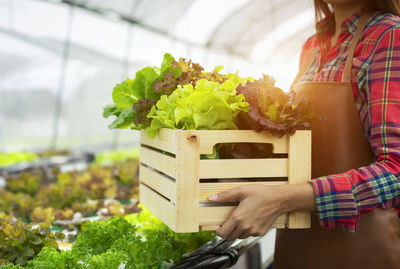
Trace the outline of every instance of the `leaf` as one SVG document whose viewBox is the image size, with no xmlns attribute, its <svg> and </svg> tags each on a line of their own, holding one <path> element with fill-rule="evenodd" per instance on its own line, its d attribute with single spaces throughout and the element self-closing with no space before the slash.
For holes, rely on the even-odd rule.
<svg viewBox="0 0 400 269">
<path fill-rule="evenodd" d="M 135 92 L 133 87 L 134 83 L 135 80 L 129 79 L 128 77 L 128 79 L 115 86 L 113 90 L 112 97 L 113 101 L 117 108 L 128 108 L 134 104 L 132 103 L 137 102 L 138 98 L 142 98 L 144 94 L 140 92 Z"/>
<path fill-rule="evenodd" d="M 30 242 L 35 245 L 38 245 L 42 243 L 43 242 L 41 238 L 38 236 L 34 236 L 34 237 L 30 239 Z"/>
<path fill-rule="evenodd" d="M 184 130 L 193 129 L 238 129 L 234 122 L 236 117 L 240 111 L 246 111 L 248 106 L 244 99 L 244 95 L 236 95 L 236 88 L 241 80 L 239 80 L 233 75 L 230 80 L 225 80 L 221 85 L 219 82 L 202 79 L 198 80 L 195 87 L 191 84 L 180 86 L 169 96 L 163 95 L 147 116 L 153 119 L 149 128 L 146 129 L 146 133 L 151 137 L 155 136 L 159 128 L 186 129 Z"/>
<path fill-rule="evenodd" d="M 248 103 L 244 100 L 244 96 L 236 93 L 236 87 L 240 84 L 245 85 L 252 78 L 242 78 L 235 74 L 218 74 L 224 66 L 216 66 L 213 72 L 203 72 L 204 68 L 197 63 L 180 58 L 177 62 L 170 54 L 166 53 L 160 68 L 154 67 L 145 67 L 137 72 L 134 79 L 128 79 L 115 86 L 112 94 L 114 105 L 105 106 L 103 112 L 104 117 L 116 116 L 115 120 L 109 125 L 110 129 L 121 129 L 128 128 L 140 130 L 145 128 L 147 134 L 154 137 L 159 129 L 163 127 L 177 129 L 237 129 L 235 122 L 239 112 L 248 110 Z M 193 94 L 193 88 L 196 92 L 189 101 L 184 99 Z M 162 97 L 173 95 L 170 99 Z M 217 117 L 214 113 L 223 113 Z M 215 102 L 220 104 L 211 107 Z M 153 109 L 156 101 L 157 109 Z M 178 88 L 179 95 L 175 94 Z M 198 87 L 198 83 L 203 84 Z"/>
<path fill-rule="evenodd" d="M 24 265 L 25 263 L 25 259 L 22 257 L 20 256 L 16 258 L 15 263 L 18 265 Z"/>
<path fill-rule="evenodd" d="M 128 109 L 123 110 L 113 122 L 108 126 L 110 130 L 111 129 L 115 129 L 117 128 L 122 129 L 130 128 L 136 118 L 136 115 L 134 110 L 133 107 L 129 107 Z"/>
<path fill-rule="evenodd" d="M 167 62 L 171 61 L 171 68 L 166 68 L 162 71 L 160 76 L 153 85 L 154 91 L 162 95 L 169 95 L 177 89 L 178 85 L 184 86 L 189 84 L 196 85 L 197 81 L 204 79 L 220 83 L 222 83 L 228 78 L 224 75 L 218 74 L 218 72 L 203 72 L 204 68 L 200 65 L 189 60 L 182 58 L 178 61 L 168 58 Z M 224 67 L 218 66 L 215 70 L 219 71 Z"/>
<path fill-rule="evenodd" d="M 24 255 L 28 257 L 29 257 L 33 256 L 35 252 L 34 251 L 32 248 L 26 248 L 24 251 Z"/>
<path fill-rule="evenodd" d="M 219 73 L 223 68 L 224 70 L 224 66 L 220 65 L 219 65 L 215 67 L 213 71 L 215 73 Z"/>
<path fill-rule="evenodd" d="M 239 118 L 238 116 L 240 129 L 253 129 L 257 131 L 267 130 L 271 132 L 274 136 L 281 137 L 286 134 L 293 135 L 296 129 L 305 129 L 310 127 L 310 122 L 318 118 L 313 111 L 307 99 L 303 99 L 299 102 L 295 100 L 295 92 L 285 92 L 274 86 L 275 81 L 271 76 L 264 75 L 262 79 L 240 85 L 237 89 L 238 93 L 244 94 L 246 100 L 249 104 L 249 109 L 248 113 L 240 113 Z"/>
<path fill-rule="evenodd" d="M 159 75 L 155 70 L 154 68 L 150 67 L 146 67 L 136 73 L 135 79 L 132 85 L 132 90 L 135 94 L 137 98 L 135 102 L 140 98 L 146 98 L 154 100 L 158 100 L 160 95 L 153 91 L 153 84 L 155 80 L 159 77 Z M 130 104 L 133 105 L 133 103 Z"/>
<path fill-rule="evenodd" d="M 162 77 L 166 74 L 170 72 L 173 72 L 175 78 L 181 74 L 181 70 L 172 68 L 172 64 L 171 66 L 172 61 L 174 61 L 174 57 L 170 54 L 169 53 L 165 53 L 164 56 L 160 71 L 160 77 Z"/>
<path fill-rule="evenodd" d="M 156 103 L 156 101 L 147 98 L 143 98 L 138 100 L 133 106 L 136 115 L 136 119 L 134 120 L 134 124 L 137 126 L 146 126 L 146 127 L 150 126 L 151 120 L 152 119 L 147 117 L 152 108 Z"/>
<path fill-rule="evenodd" d="M 121 112 L 121 110 L 117 108 L 115 104 L 111 104 L 106 106 L 103 108 L 103 117 L 106 118 L 110 117 L 111 116 L 118 116 Z"/>
</svg>

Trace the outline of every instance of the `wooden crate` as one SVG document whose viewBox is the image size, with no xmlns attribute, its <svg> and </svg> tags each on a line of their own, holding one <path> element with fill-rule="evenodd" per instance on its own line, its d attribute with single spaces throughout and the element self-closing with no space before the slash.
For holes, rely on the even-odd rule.
<svg viewBox="0 0 400 269">
<path fill-rule="evenodd" d="M 311 130 L 305 130 L 297 131 L 295 135 L 277 138 L 266 132 L 257 133 L 251 130 L 183 130 L 161 129 L 158 136 L 154 139 L 147 137 L 145 133 L 141 131 L 140 174 L 140 202 L 176 232 L 195 232 L 201 230 L 217 230 L 236 206 L 213 203 L 206 199 L 209 195 L 247 184 L 261 184 L 272 185 L 305 183 L 311 179 Z M 200 159 L 200 155 L 207 154 L 212 154 L 214 145 L 221 143 L 273 143 L 274 153 L 281 154 L 287 154 L 288 158 L 242 159 L 220 159 L 216 160 Z M 274 228 L 307 228 L 311 227 L 310 218 L 310 213 L 294 212 L 279 217 L 273 225 Z M 249 182 L 245 178 L 263 178 L 263 181 Z M 221 182 L 221 179 L 237 179 L 232 182 Z M 282 178 L 286 181 L 269 180 L 267 178 Z M 203 184 L 200 179 L 210 179 Z"/>
</svg>

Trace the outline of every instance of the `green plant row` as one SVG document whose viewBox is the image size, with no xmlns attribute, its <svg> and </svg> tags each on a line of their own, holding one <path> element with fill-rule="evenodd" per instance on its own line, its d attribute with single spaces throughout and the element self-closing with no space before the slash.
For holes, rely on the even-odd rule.
<svg viewBox="0 0 400 269">
<path fill-rule="evenodd" d="M 21 152 L 1 153 L 0 151 L 0 168 L 9 166 L 17 164 L 23 162 L 30 162 L 35 160 L 38 159 L 38 155 L 34 153 Z"/>
<path fill-rule="evenodd" d="M 108 211 L 118 216 L 130 212 L 125 212 L 128 207 L 117 203 L 106 205 L 102 202 L 104 198 L 110 198 L 122 201 L 138 198 L 138 186 L 137 173 L 138 159 L 130 159 L 123 162 L 118 162 L 108 166 L 92 165 L 85 171 L 80 172 L 58 173 L 56 182 L 46 182 L 42 174 L 34 172 L 30 173 L 23 173 L 18 176 L 11 176 L 6 179 L 6 189 L 0 189 L 0 212 L 8 214 L 19 218 L 25 221 L 32 221 L 36 223 L 45 222 L 50 224 L 55 220 L 59 220 L 72 219 L 74 213 L 79 212 L 84 216 L 88 216 L 96 213 L 100 208 L 107 207 Z"/>
<path fill-rule="evenodd" d="M 41 252 L 27 253 L 23 260 L 8 260 L 3 257 L 3 262 L 9 262 L 8 264 L 4 263 L 0 268 L 63 268 L 67 269 L 92 268 L 107 268 L 111 269 L 124 268 L 162 268 L 177 262 L 182 259 L 184 254 L 192 251 L 213 238 L 214 234 L 211 232 L 203 232 L 187 234 L 177 234 L 170 229 L 147 210 L 143 209 L 140 214 L 134 214 L 123 217 L 114 217 L 106 221 L 96 221 L 85 224 L 83 230 L 78 236 L 76 241 L 71 250 L 60 251 L 52 245 L 41 245 Z M 26 251 L 25 241 L 22 243 L 17 243 L 17 246 Z M 8 240 L 3 239 L 3 243 Z M 0 251 L 4 248 L 0 247 Z"/>
</svg>

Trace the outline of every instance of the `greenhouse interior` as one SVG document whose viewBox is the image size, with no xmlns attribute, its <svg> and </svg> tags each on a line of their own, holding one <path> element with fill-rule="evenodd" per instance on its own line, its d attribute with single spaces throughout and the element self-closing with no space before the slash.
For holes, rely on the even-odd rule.
<svg viewBox="0 0 400 269">
<path fill-rule="evenodd" d="M 236 124 L 236 118 L 251 109 L 251 90 L 264 86 L 279 89 L 280 93 L 265 93 L 278 98 L 292 98 L 287 94 L 299 68 L 301 47 L 315 31 L 314 1 L 308 0 L 0 0 L 0 268 L 272 268 L 275 244 L 275 233 L 284 223 L 271 228 L 263 235 L 231 240 L 224 239 L 215 233 L 233 205 L 209 205 L 206 190 L 224 191 L 226 186 L 240 186 L 240 179 L 228 171 L 234 167 L 233 158 L 247 158 L 239 151 L 235 156 L 236 142 L 249 145 L 253 136 L 257 145 L 252 150 L 258 159 L 274 156 L 278 161 L 271 168 L 280 179 L 288 175 L 279 171 L 284 152 L 273 153 L 261 137 L 256 135 L 232 140 L 228 129 L 249 129 Z M 249 183 L 263 177 L 261 173 L 239 172 Z M 251 162 L 251 156 L 246 163 L 250 167 L 263 165 Z M 208 137 L 207 129 L 215 130 L 214 136 Z M 188 129 L 190 137 L 180 140 Z M 193 141 L 205 147 L 193 148 Z M 275 135 L 283 136 L 277 128 Z M 269 149 L 272 155 L 264 156 Z M 198 181 L 189 182 L 193 176 Z"/>
</svg>

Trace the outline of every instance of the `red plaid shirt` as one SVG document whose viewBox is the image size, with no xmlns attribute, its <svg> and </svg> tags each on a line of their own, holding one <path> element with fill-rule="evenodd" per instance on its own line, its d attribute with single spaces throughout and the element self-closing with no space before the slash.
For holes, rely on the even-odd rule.
<svg viewBox="0 0 400 269">
<path fill-rule="evenodd" d="M 352 78 L 352 86 L 356 104 L 365 134 L 368 139 L 374 155 L 374 162 L 368 166 L 353 169 L 340 174 L 324 176 L 312 180 L 321 224 L 327 228 L 342 227 L 352 233 L 356 231 L 359 216 L 378 207 L 387 208 L 398 207 L 400 203 L 400 185 L 399 181 L 400 173 L 400 18 L 391 14 L 374 13 L 371 17 L 356 48 L 353 61 Z M 341 28 L 341 32 L 336 44 L 330 48 L 330 36 L 314 35 L 304 44 L 300 64 L 304 64 L 313 51 L 318 48 L 318 54 L 309 71 L 299 81 L 341 81 L 348 49 L 361 15 L 357 13 L 344 21 Z"/>
</svg>

